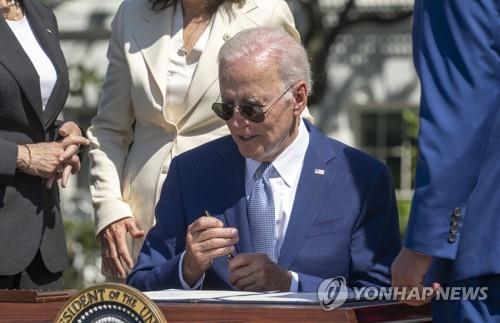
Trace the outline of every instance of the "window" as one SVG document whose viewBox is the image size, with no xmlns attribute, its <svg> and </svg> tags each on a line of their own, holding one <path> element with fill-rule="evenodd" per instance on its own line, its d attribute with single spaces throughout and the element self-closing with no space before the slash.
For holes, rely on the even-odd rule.
<svg viewBox="0 0 500 323">
<path fill-rule="evenodd" d="M 414 125 L 408 122 L 406 117 L 407 113 L 413 114 L 415 109 L 410 108 L 406 109 L 384 108 L 377 107 L 376 109 L 366 107 L 361 109 L 359 114 L 358 133 L 357 139 L 359 148 L 387 164 L 391 171 L 393 176 L 398 197 L 403 198 L 410 198 L 413 187 L 413 157 L 415 153 L 413 134 L 417 132 L 413 129 Z"/>
</svg>

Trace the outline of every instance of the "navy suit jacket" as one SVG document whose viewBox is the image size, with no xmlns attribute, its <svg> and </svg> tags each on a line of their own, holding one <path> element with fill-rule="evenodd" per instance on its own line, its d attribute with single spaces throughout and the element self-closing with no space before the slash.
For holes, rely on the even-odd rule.
<svg viewBox="0 0 500 323">
<path fill-rule="evenodd" d="M 422 85 L 419 144 L 420 152 L 417 168 L 415 195 L 405 243 L 405 247 L 436 257 L 427 279 L 443 283 L 456 281 L 478 276 L 500 274 L 500 164 L 500 2 L 496 0 L 479 0 L 475 1 L 447 0 L 433 1 L 417 0 L 415 4 L 414 20 L 414 53 L 415 63 Z"/>
<path fill-rule="evenodd" d="M 399 229 L 394 192 L 390 175 L 386 166 L 366 154 L 324 136 L 306 121 L 310 138 L 290 220 L 278 261 L 279 267 L 299 273 L 299 291 L 315 291 L 323 279 L 340 275 L 345 276 L 349 286 L 384 286 L 390 283 L 389 268 L 400 247 Z M 245 184 L 245 161 L 231 137 L 226 136 L 180 155 L 173 160 L 156 211 L 156 224 L 148 234 L 135 268 L 129 276 L 128 283 L 142 290 L 157 290 L 171 288 L 181 288 L 178 269 L 180 256 L 185 248 L 186 228 L 207 210 L 224 221 L 227 226 L 238 228 L 240 240 L 236 247 L 236 253 L 252 252 L 246 209 Z M 228 280 L 227 257 L 218 257 L 207 272 L 203 285 L 203 289 L 233 289 Z M 324 175 L 316 174 L 315 169 L 324 169 Z"/>
</svg>

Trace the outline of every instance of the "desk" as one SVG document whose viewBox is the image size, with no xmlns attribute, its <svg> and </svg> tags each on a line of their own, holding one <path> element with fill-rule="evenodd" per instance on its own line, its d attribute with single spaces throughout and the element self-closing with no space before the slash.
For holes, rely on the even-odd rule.
<svg viewBox="0 0 500 323">
<path fill-rule="evenodd" d="M 160 303 L 158 305 L 169 323 L 174 322 L 340 322 L 383 322 L 408 320 L 408 322 L 431 322 L 430 309 L 429 305 L 421 307 L 412 307 L 398 303 L 364 302 L 347 303 L 343 307 L 330 311 L 323 311 L 319 305 L 280 305 L 268 304 L 264 305 L 250 304 L 220 304 L 198 303 Z M 35 303 L 5 303 L 0 303 L 0 323 L 53 322 L 58 310 L 63 306 L 64 302 Z"/>
</svg>

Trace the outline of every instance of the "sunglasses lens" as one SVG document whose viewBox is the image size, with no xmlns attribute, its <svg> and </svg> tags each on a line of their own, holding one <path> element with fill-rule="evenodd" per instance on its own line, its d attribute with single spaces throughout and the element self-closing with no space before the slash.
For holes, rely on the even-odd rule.
<svg viewBox="0 0 500 323">
<path fill-rule="evenodd" d="M 241 105 L 238 109 L 243 117 L 255 123 L 259 123 L 264 121 L 265 115 L 259 106 L 247 106 Z M 212 105 L 212 109 L 218 117 L 226 121 L 231 119 L 234 113 L 234 107 L 231 105 L 223 103 L 215 103 Z"/>
<path fill-rule="evenodd" d="M 256 106 L 240 106 L 239 109 L 240 109 L 240 113 L 247 119 L 255 123 L 259 123 L 264 121 L 265 117 L 265 115 L 260 107 Z"/>
<path fill-rule="evenodd" d="M 222 103 L 215 103 L 212 105 L 212 109 L 218 117 L 224 120 L 229 120 L 233 116 L 234 108 L 226 104 Z"/>
</svg>

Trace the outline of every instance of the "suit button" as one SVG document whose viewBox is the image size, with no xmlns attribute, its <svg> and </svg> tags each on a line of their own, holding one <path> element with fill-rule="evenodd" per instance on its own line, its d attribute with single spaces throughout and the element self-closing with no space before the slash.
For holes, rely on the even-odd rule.
<svg viewBox="0 0 500 323">
<path fill-rule="evenodd" d="M 456 240 L 456 234 L 450 232 L 450 234 L 448 236 L 448 242 L 451 243 L 455 242 Z"/>
<path fill-rule="evenodd" d="M 455 208 L 453 212 L 453 217 L 459 218 L 461 216 L 461 212 L 460 208 Z"/>
<path fill-rule="evenodd" d="M 458 226 L 456 225 L 452 225 L 449 231 L 451 234 L 456 234 L 458 231 Z"/>
</svg>

